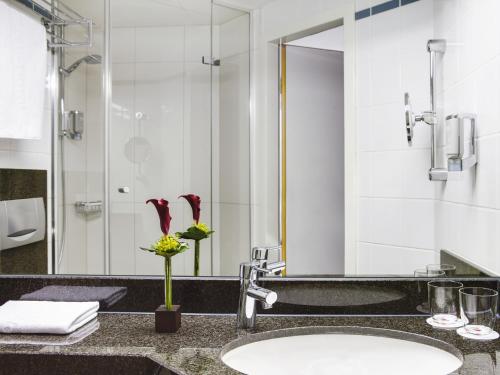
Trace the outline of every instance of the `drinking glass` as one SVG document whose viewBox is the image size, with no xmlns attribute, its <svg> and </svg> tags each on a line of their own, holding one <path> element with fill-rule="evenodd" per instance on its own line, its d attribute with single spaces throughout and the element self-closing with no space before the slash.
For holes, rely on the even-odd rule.
<svg viewBox="0 0 500 375">
<path fill-rule="evenodd" d="M 430 313 L 427 297 L 425 294 L 427 287 L 427 280 L 417 280 L 417 294 L 419 298 L 422 303 L 417 306 L 416 309 L 421 312 L 426 313 Z M 440 270 L 433 270 L 429 271 L 426 269 L 418 269 L 414 271 L 414 278 L 445 278 L 445 272 Z"/>
<path fill-rule="evenodd" d="M 466 332 L 472 334 L 480 336 L 490 334 L 494 329 L 497 311 L 498 296 L 498 292 L 492 289 L 477 287 L 468 287 L 459 289 L 460 303 L 460 315 L 465 324 L 465 328 Z"/>
<path fill-rule="evenodd" d="M 455 275 L 456 270 L 456 266 L 455 265 L 445 264 L 427 264 L 426 267 L 427 271 L 444 271 L 447 277 L 451 277 Z"/>
<path fill-rule="evenodd" d="M 460 309 L 459 300 L 459 290 L 464 286 L 460 282 L 448 280 L 437 280 L 428 282 L 428 298 L 431 316 L 435 323 L 442 325 L 448 325 L 456 323 L 459 318 Z"/>
</svg>

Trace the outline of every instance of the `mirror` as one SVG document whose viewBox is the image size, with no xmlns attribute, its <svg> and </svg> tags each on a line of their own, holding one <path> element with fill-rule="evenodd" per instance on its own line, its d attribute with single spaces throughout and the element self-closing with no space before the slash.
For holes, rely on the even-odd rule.
<svg viewBox="0 0 500 375">
<path fill-rule="evenodd" d="M 47 83 L 36 123 L 40 137 L 0 132 L 0 274 L 163 275 L 163 263 L 152 254 L 139 249 L 154 244 L 162 234 L 154 206 L 145 202 L 153 197 L 169 200 L 172 234 L 185 231 L 193 222 L 191 207 L 180 195 L 195 194 L 201 197 L 201 221 L 216 232 L 200 242 L 199 276 L 238 276 L 239 263 L 251 260 L 253 246 L 282 246 L 268 252 L 267 261 L 285 260 L 287 277 L 409 276 L 431 264 L 452 264 L 455 276 L 493 276 L 500 273 L 498 220 L 500 174 L 497 165 L 500 72 L 498 24 L 491 16 L 499 10 L 497 4 L 431 0 L 391 2 L 333 1 L 315 7 L 291 5 L 284 0 L 254 1 L 218 1 L 95 0 L 65 0 L 65 4 L 93 22 L 93 44 L 84 44 L 89 30 L 62 26 L 55 30 L 60 45 L 48 49 L 45 78 Z M 191 248 L 173 259 L 173 275 L 194 275 L 194 242 L 187 240 Z M 404 100 L 412 102 L 412 143 L 408 146 Z M 35 17 L 32 11 L 14 1 L 9 6 Z"/>
</svg>

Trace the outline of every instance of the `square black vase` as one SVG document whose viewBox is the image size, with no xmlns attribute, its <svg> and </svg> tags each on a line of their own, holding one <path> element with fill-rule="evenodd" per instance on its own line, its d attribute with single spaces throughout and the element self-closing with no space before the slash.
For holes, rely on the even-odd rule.
<svg viewBox="0 0 500 375">
<path fill-rule="evenodd" d="M 171 310 L 167 310 L 163 304 L 156 309 L 155 314 L 155 328 L 156 332 L 161 333 L 174 333 L 178 331 L 181 325 L 181 305 L 173 305 Z"/>
</svg>

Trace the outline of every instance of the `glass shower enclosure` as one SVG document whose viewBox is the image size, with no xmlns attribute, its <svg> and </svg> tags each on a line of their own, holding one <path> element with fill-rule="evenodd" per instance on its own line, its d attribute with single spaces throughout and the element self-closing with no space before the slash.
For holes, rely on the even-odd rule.
<svg viewBox="0 0 500 375">
<path fill-rule="evenodd" d="M 247 12 L 216 4 L 208 0 L 100 0 L 96 1 L 68 0 L 68 5 L 94 21 L 94 45 L 85 49 L 63 49 L 58 65 L 69 66 L 83 57 L 81 64 L 63 79 L 60 99 L 63 104 L 54 135 L 54 171 L 56 204 L 53 267 L 58 274 L 162 275 L 162 263 L 154 255 L 139 250 L 140 246 L 150 246 L 161 234 L 154 206 L 144 204 L 149 198 L 164 198 L 170 202 L 172 220 L 171 233 L 182 231 L 192 223 L 191 208 L 179 195 L 190 193 L 198 194 L 202 200 L 201 220 L 215 230 L 212 238 L 202 241 L 200 275 L 228 275 L 237 273 L 239 262 L 248 259 L 250 244 L 250 16 Z M 177 255 L 173 263 L 175 275 L 193 275 L 193 251 Z"/>
</svg>

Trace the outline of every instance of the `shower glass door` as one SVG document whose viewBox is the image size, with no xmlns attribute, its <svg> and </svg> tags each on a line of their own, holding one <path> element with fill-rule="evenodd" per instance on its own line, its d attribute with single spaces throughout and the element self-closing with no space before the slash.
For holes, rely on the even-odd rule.
<svg viewBox="0 0 500 375">
<path fill-rule="evenodd" d="M 139 250 L 141 246 L 148 247 L 160 237 L 161 231 L 154 206 L 144 203 L 151 198 L 163 198 L 169 201 L 172 217 L 171 234 L 186 228 L 192 223 L 191 209 L 184 199 L 177 199 L 180 194 L 195 193 L 202 197 L 202 220 L 211 226 L 211 203 L 212 191 L 211 168 L 212 153 L 211 144 L 211 65 L 202 64 L 202 55 L 207 61 L 211 55 L 211 4 L 209 0 L 195 3 L 190 10 L 189 3 L 145 0 L 125 1 L 111 0 L 111 48 L 112 100 L 109 147 L 110 267 L 110 274 L 135 274 L 140 275 L 163 274 L 163 263 L 152 254 Z M 190 251 L 175 257 L 173 264 L 175 274 L 192 274 L 193 253 Z M 200 274 L 211 274 L 211 240 L 202 242 Z"/>
</svg>

